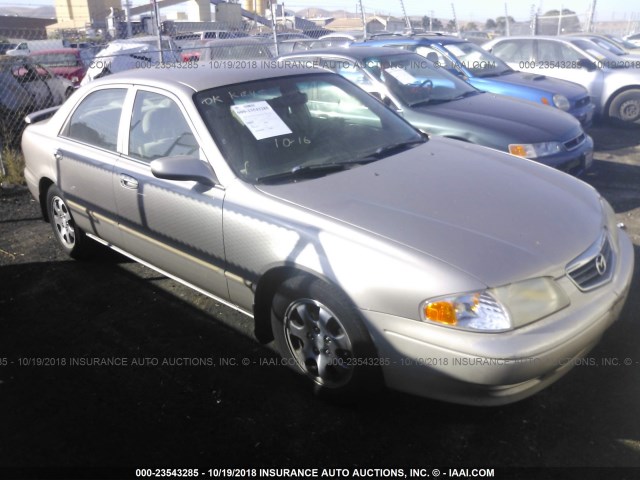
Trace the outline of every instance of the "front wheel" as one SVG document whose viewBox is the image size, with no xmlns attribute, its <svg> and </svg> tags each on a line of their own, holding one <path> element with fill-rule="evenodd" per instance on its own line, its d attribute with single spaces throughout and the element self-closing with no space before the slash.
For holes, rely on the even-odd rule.
<svg viewBox="0 0 640 480">
<path fill-rule="evenodd" d="M 609 116 L 624 122 L 634 122 L 640 119 L 640 89 L 631 89 L 618 94 L 611 103 L 609 109 Z"/>
<path fill-rule="evenodd" d="M 286 280 L 279 288 L 274 297 L 272 309 L 272 327 L 276 344 L 282 356 L 288 364 L 311 379 L 315 386 L 316 393 L 337 400 L 351 400 L 378 389 L 380 385 L 380 363 L 369 334 L 361 320 L 359 311 L 342 291 L 322 280 L 304 275 L 299 275 Z"/>
<path fill-rule="evenodd" d="M 57 242 L 66 253 L 73 258 L 79 259 L 89 257 L 93 248 L 90 240 L 79 227 L 77 227 L 70 210 L 60 190 L 53 184 L 47 192 L 47 210 L 49 219 Z"/>
</svg>

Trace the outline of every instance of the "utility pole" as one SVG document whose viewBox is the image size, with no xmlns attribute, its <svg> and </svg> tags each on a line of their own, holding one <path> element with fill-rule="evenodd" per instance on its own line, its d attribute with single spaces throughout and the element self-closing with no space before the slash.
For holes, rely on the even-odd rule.
<svg viewBox="0 0 640 480">
<path fill-rule="evenodd" d="M 130 13 L 131 4 L 130 0 L 125 0 L 124 6 L 125 10 L 127 29 L 127 38 L 131 38 L 132 36 L 131 14 Z"/>
<path fill-rule="evenodd" d="M 410 20 L 406 12 L 403 0 L 400 0 L 400 2 L 403 14 L 405 20 L 406 26 L 409 32 L 409 33 L 413 33 L 413 28 Z"/>
<path fill-rule="evenodd" d="M 279 56 L 279 47 L 277 37 L 277 25 L 276 12 L 277 14 L 276 7 L 276 2 L 272 2 L 270 6 L 271 10 L 271 13 L 272 27 L 274 44 L 275 48 L 275 52 L 276 56 Z"/>
<path fill-rule="evenodd" d="M 452 2 L 451 5 L 453 16 L 453 20 L 456 31 L 456 34 L 459 35 L 460 33 L 459 25 L 458 25 L 456 13 L 454 4 Z"/>
<path fill-rule="evenodd" d="M 157 0 L 153 0 L 154 12 L 156 22 L 157 34 L 157 39 L 159 55 L 160 63 L 164 63 L 164 58 L 162 45 L 161 22 Z"/>
<path fill-rule="evenodd" d="M 363 29 L 363 40 L 367 40 L 367 30 L 366 17 L 362 2 L 362 0 L 358 0 L 358 2 L 361 14 Z"/>
<path fill-rule="evenodd" d="M 592 32 L 593 30 L 593 25 L 595 16 L 596 6 L 597 1 L 596 0 L 592 0 L 591 7 L 588 19 L 587 28 L 587 32 Z"/>
<path fill-rule="evenodd" d="M 531 35 L 537 35 L 537 28 L 538 18 L 535 4 L 531 4 L 530 15 L 530 31 Z"/>
<path fill-rule="evenodd" d="M 505 34 L 508 38 L 510 35 L 510 28 L 509 17 L 508 12 L 507 3 L 505 3 Z"/>
<path fill-rule="evenodd" d="M 559 11 L 558 22 L 557 29 L 557 33 L 558 37 L 561 33 L 562 29 L 563 7 L 563 6 L 561 3 L 561 7 Z"/>
</svg>

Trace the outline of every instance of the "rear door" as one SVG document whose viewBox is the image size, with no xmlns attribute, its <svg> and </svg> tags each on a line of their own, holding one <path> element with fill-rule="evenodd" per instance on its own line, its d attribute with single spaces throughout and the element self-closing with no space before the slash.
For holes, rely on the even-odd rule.
<svg viewBox="0 0 640 480">
<path fill-rule="evenodd" d="M 57 149 L 51 153 L 56 159 L 58 185 L 63 192 L 78 226 L 87 232 L 92 233 L 107 241 L 115 244 L 119 244 L 119 231 L 117 227 L 117 216 L 113 188 L 113 170 L 118 157 L 118 129 L 127 91 L 126 87 L 99 89 L 87 95 L 72 112 L 60 133 Z"/>
</svg>

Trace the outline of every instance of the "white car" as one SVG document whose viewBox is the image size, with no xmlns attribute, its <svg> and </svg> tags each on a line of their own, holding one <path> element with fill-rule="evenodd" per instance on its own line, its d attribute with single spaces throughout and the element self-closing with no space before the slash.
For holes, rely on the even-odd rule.
<svg viewBox="0 0 640 480">
<path fill-rule="evenodd" d="M 640 61 L 637 57 L 627 58 L 620 57 L 603 48 L 586 38 L 579 37 L 521 36 L 514 36 L 494 39 L 482 46 L 517 70 L 568 80 L 582 85 L 586 87 L 596 107 L 596 114 L 605 117 L 615 118 L 627 122 L 635 122 L 640 120 Z"/>
<path fill-rule="evenodd" d="M 13 56 L 26 56 L 30 54 L 30 49 L 27 42 L 20 42 L 13 48 L 6 51 L 6 55 Z"/>
</svg>

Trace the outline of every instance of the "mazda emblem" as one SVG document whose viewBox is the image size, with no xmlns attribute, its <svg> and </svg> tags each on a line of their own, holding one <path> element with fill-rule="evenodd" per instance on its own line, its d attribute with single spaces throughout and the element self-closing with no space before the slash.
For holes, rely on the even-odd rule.
<svg viewBox="0 0 640 480">
<path fill-rule="evenodd" d="M 602 276 L 606 271 L 607 269 L 607 262 L 605 256 L 602 254 L 600 254 L 596 257 L 595 262 L 595 266 L 598 273 L 598 274 Z"/>
</svg>

